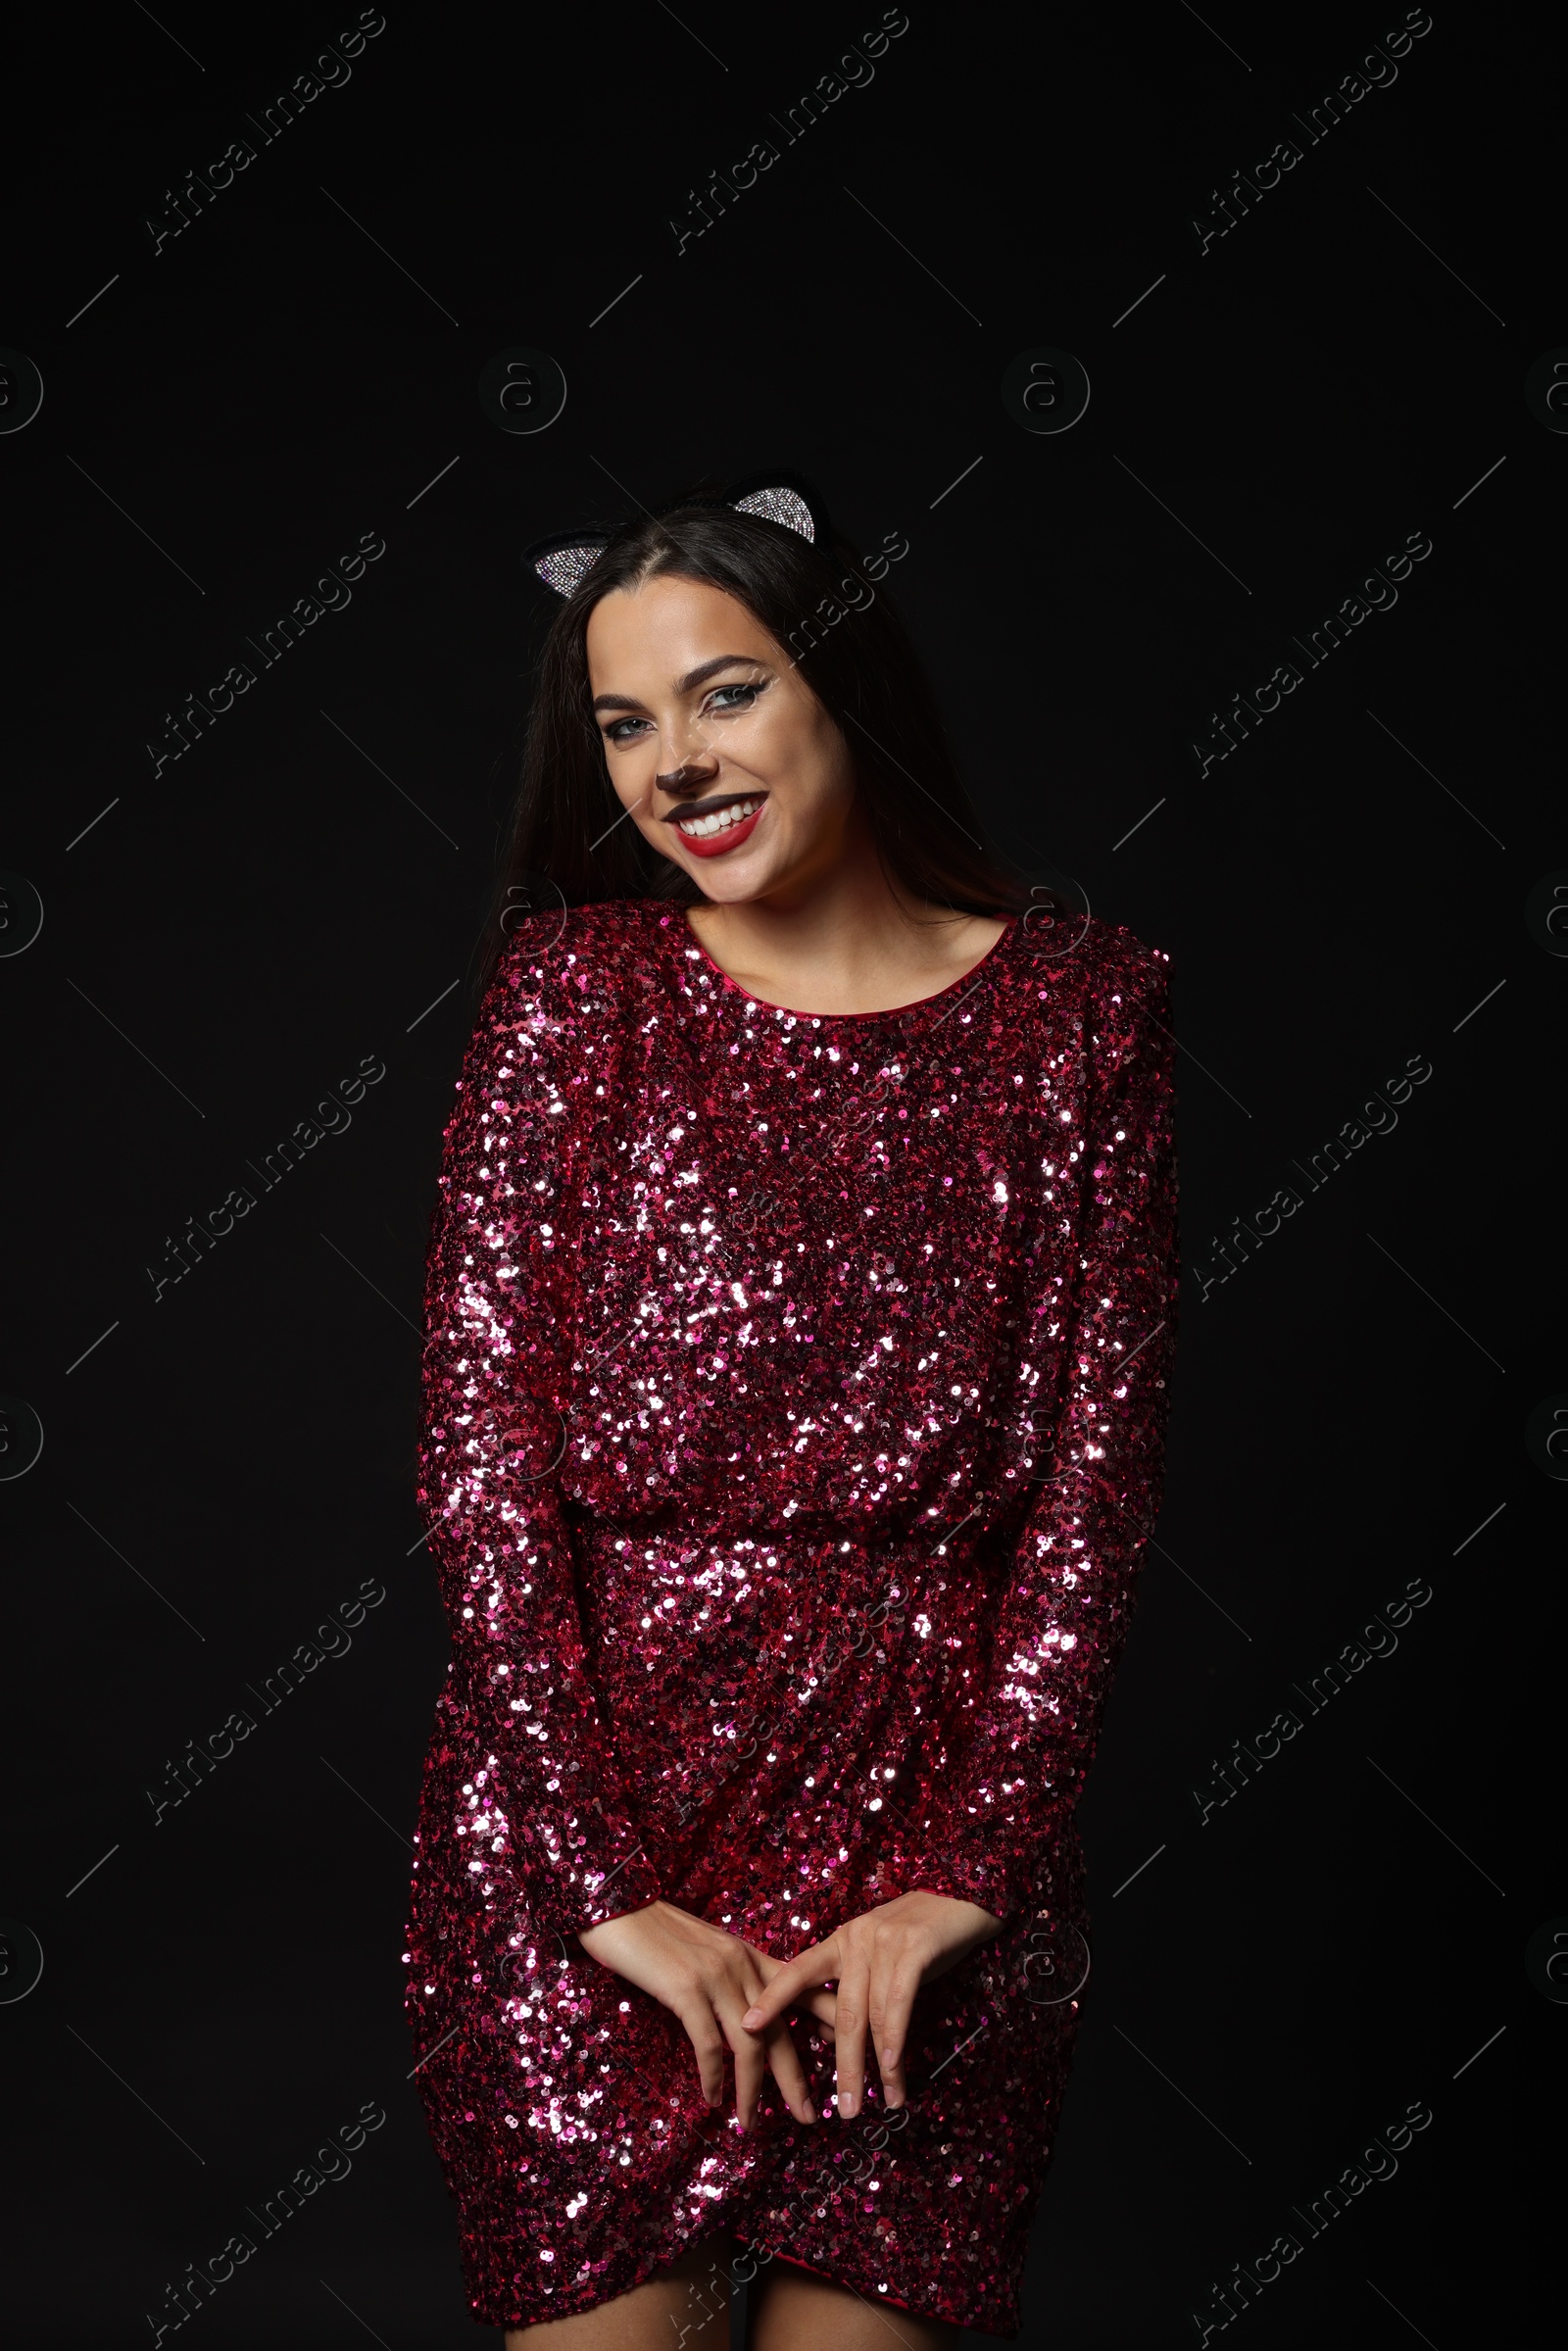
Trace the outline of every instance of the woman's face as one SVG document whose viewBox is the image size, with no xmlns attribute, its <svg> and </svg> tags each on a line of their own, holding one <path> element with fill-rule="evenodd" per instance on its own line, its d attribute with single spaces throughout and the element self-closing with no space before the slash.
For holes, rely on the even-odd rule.
<svg viewBox="0 0 1568 2351">
<path fill-rule="evenodd" d="M 585 640 L 595 713 L 612 785 L 631 820 L 658 851 L 689 871 L 708 900 L 722 903 L 802 896 L 844 853 L 855 805 L 853 765 L 842 733 L 775 642 L 738 600 L 710 584 L 662 574 L 603 596 L 590 614 Z"/>
</svg>

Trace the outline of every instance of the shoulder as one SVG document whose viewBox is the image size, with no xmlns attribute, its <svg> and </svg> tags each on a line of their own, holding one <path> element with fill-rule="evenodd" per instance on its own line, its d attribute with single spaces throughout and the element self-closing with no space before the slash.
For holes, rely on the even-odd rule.
<svg viewBox="0 0 1568 2351">
<path fill-rule="evenodd" d="M 1086 987 L 1093 1001 L 1108 1012 L 1119 1004 L 1147 1008 L 1162 1006 L 1168 1001 L 1170 957 L 1165 951 L 1148 944 L 1124 926 L 1090 918 L 1084 943 Z"/>
<path fill-rule="evenodd" d="M 623 900 L 573 907 L 544 906 L 514 922 L 487 992 L 481 1020 L 541 1020 L 611 1012 L 647 966 L 654 949 L 660 911 L 646 901 Z"/>
<path fill-rule="evenodd" d="M 657 912 L 651 917 L 646 902 L 622 901 L 572 908 L 546 906 L 515 919 L 484 992 L 465 1058 L 458 1094 L 486 1091 L 524 1080 L 555 1098 L 565 1099 L 587 1078 L 600 1076 L 633 1024 L 657 932 Z"/>
<path fill-rule="evenodd" d="M 1060 1039 L 1063 1023 L 1102 1080 L 1136 1065 L 1166 1068 L 1174 1053 L 1169 996 L 1170 956 L 1122 925 L 1082 914 L 1056 917 L 1049 924 L 1032 917 L 1019 925 L 1014 967 L 1019 982 L 1038 998 L 1037 1016 Z"/>
<path fill-rule="evenodd" d="M 1112 1012 L 1118 1005 L 1158 1007 L 1168 1000 L 1170 957 L 1164 951 L 1149 945 L 1126 927 L 1086 914 L 1055 914 L 1043 919 L 1037 914 L 1025 915 L 1014 928 L 1014 968 L 1036 981 L 1043 1003 L 1067 1001 L 1084 1011 Z"/>
</svg>

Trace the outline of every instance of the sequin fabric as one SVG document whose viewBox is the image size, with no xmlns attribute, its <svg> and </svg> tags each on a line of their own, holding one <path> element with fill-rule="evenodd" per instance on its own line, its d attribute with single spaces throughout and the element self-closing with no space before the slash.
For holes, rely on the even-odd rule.
<svg viewBox="0 0 1568 2351">
<path fill-rule="evenodd" d="M 408 2003 L 427 2118 L 457 2207 L 473 2315 L 494 2326 L 561 2318 L 622 2294 L 718 2229 L 885 2302 L 1006 2337 L 1064 2090 L 1089 1951 L 1074 1817 L 1158 1495 L 1177 1285 L 1166 958 L 1114 926 L 1011 927 L 963 981 L 903 1011 L 828 1018 L 761 1004 L 717 970 L 677 909 L 638 901 L 530 917 L 518 926 L 482 1009 L 449 1128 L 429 1262 L 419 1493 L 453 1638 L 423 1782 L 408 1943 Z M 1005 1922 L 998 1938 L 916 1995 L 906 2109 L 886 2115 L 872 2066 L 860 2117 L 833 2112 L 833 2048 L 806 2016 L 796 2031 L 820 2122 L 796 2124 L 769 2079 L 753 2131 L 704 2101 L 689 2041 L 672 2013 L 588 1957 L 575 1932 L 661 1896 L 788 1958 L 857 1913 L 916 1887 L 981 1903 Z"/>
</svg>

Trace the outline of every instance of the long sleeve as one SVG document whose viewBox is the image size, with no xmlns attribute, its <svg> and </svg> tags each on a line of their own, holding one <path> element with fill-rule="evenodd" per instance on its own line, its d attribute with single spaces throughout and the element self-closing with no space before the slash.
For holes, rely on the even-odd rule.
<svg viewBox="0 0 1568 2351">
<path fill-rule="evenodd" d="M 1022 1354 L 1025 1436 L 1013 1438 L 1013 1470 L 1039 1480 L 1020 1529 L 1005 1542 L 982 1536 L 964 1569 L 985 1587 L 993 1632 L 984 1653 L 956 1671 L 938 1750 L 930 1755 L 898 1843 L 897 1881 L 977 1903 L 1007 1921 L 1033 1900 L 1041 1870 L 1075 1806 L 1091 1762 L 1111 1678 L 1124 1644 L 1137 1569 L 1160 1495 L 1178 1285 L 1172 1066 L 1165 958 L 1145 950 L 1102 972 L 1085 1009 L 1084 1143 L 1075 1150 L 1076 1121 L 1049 1164 L 1055 1218 L 1076 1187 L 1079 1204 L 1076 1242 L 1061 1224 L 1054 1278 L 1036 1286 Z"/>
<path fill-rule="evenodd" d="M 520 924 L 482 1007 L 447 1133 L 428 1267 L 418 1490 L 452 1630 L 455 1656 L 447 1694 L 486 1751 L 457 1797 L 456 1831 L 469 1840 L 466 1867 L 483 1886 L 517 1887 L 539 1928 L 565 1935 L 651 1902 L 662 1892 L 588 1676 L 570 1541 L 556 1475 L 568 1436 L 556 1399 L 564 1394 L 555 1300 L 570 1284 L 576 1205 L 571 1171 L 582 1150 L 614 1008 L 606 980 L 574 968 L 578 959 L 537 921 Z"/>
</svg>

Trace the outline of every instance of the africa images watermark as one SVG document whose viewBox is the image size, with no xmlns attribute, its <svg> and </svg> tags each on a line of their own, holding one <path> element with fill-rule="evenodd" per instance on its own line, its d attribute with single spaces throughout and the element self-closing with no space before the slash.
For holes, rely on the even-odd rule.
<svg viewBox="0 0 1568 2351">
<path fill-rule="evenodd" d="M 1403 551 L 1387 558 L 1362 580 L 1360 593 L 1349 595 L 1308 631 L 1308 643 L 1294 634 L 1292 639 L 1311 669 L 1316 669 L 1374 612 L 1389 612 L 1399 599 L 1396 583 L 1407 580 L 1414 563 L 1422 561 L 1433 552 L 1433 542 L 1423 531 L 1408 533 Z M 1290 661 L 1277 665 L 1266 683 L 1252 688 L 1250 700 L 1234 691 L 1226 713 L 1212 712 L 1208 724 L 1212 731 L 1205 742 L 1193 738 L 1189 745 L 1201 778 L 1216 761 L 1224 761 L 1254 729 L 1303 681 L 1303 673 Z"/>
<path fill-rule="evenodd" d="M 849 573 L 838 584 L 842 605 L 831 596 L 820 599 L 813 613 L 805 617 L 788 632 L 788 642 L 795 650 L 796 659 L 791 667 L 797 666 L 828 631 L 854 612 L 867 610 L 875 600 L 875 589 L 867 581 L 884 579 L 891 564 L 908 554 L 910 544 L 906 534 L 896 530 L 885 533 L 881 549 L 860 563 L 864 578 Z"/>
<path fill-rule="evenodd" d="M 364 1624 L 368 1610 L 381 1604 L 387 1596 L 385 1585 L 375 1578 L 362 1580 L 357 1595 L 343 1602 L 317 1628 L 314 1639 L 304 1641 L 263 1681 L 265 1695 L 251 1684 L 244 1685 L 261 1709 L 263 1718 L 270 1714 L 325 1661 L 344 1657 L 353 1645 L 350 1632 Z M 164 1813 L 182 1804 L 259 1725 L 245 1709 L 234 1709 L 218 1732 L 209 1735 L 205 1746 L 188 1738 L 178 1764 L 166 1759 L 164 1794 L 146 1788 L 155 1828 L 162 1825 Z"/>
<path fill-rule="evenodd" d="M 838 71 L 824 74 L 786 111 L 789 128 L 773 114 L 768 115 L 787 146 L 793 145 L 851 89 L 864 89 L 874 77 L 875 69 L 870 60 L 883 58 L 891 42 L 908 29 L 909 20 L 901 9 L 884 10 L 881 26 L 861 35 L 858 47 L 850 49 L 838 60 Z M 715 218 L 758 183 L 759 176 L 780 159 L 781 150 L 766 138 L 755 141 L 739 164 L 731 163 L 727 178 L 710 169 L 707 188 L 688 190 L 686 201 L 694 217 L 684 221 L 669 219 L 677 256 L 683 258 L 687 245 L 715 225 Z"/>
<path fill-rule="evenodd" d="M 1398 1124 L 1398 1108 L 1409 1102 L 1414 1086 L 1427 1082 L 1434 1068 L 1424 1053 L 1407 1057 L 1404 1074 L 1388 1080 L 1364 1102 L 1360 1115 L 1344 1122 L 1337 1137 L 1331 1137 L 1309 1154 L 1311 1174 L 1298 1160 L 1292 1161 L 1314 1194 L 1375 1135 L 1390 1136 Z M 1304 1205 L 1302 1195 L 1290 1184 L 1277 1189 L 1265 1207 L 1253 1210 L 1250 1224 L 1235 1213 L 1223 1244 L 1216 1232 L 1208 1243 L 1214 1259 L 1206 1271 L 1195 1262 L 1192 1269 L 1200 1286 L 1200 1302 L 1205 1302 L 1211 1290 L 1228 1282 L 1262 1245 L 1282 1229 L 1282 1223 Z"/>
<path fill-rule="evenodd" d="M 1348 2164 L 1311 2199 L 1304 2214 L 1298 2205 L 1290 2208 L 1309 2240 L 1317 2237 L 1375 2181 L 1389 2183 L 1399 2170 L 1397 2157 L 1410 2147 L 1414 2133 L 1430 2127 L 1434 2113 L 1424 2100 L 1408 2102 L 1402 2118 L 1366 2142 L 1357 2160 Z M 1222 2286 L 1211 2286 L 1208 2309 L 1190 2313 L 1201 2346 L 1213 2333 L 1227 2329 L 1306 2249 L 1300 2239 L 1289 2229 L 1276 2235 L 1268 2249 L 1247 2266 L 1236 2262 Z"/>
<path fill-rule="evenodd" d="M 1399 76 L 1395 60 L 1406 58 L 1415 40 L 1432 29 L 1433 20 L 1423 9 L 1407 11 L 1403 25 L 1389 33 L 1362 58 L 1359 71 L 1345 74 L 1335 90 L 1328 90 L 1304 109 L 1309 121 L 1293 112 L 1291 119 L 1310 146 L 1317 144 L 1374 89 L 1389 89 Z M 1213 242 L 1230 234 L 1240 220 L 1304 158 L 1304 150 L 1289 138 L 1279 141 L 1261 164 L 1253 164 L 1250 177 L 1233 169 L 1230 187 L 1211 190 L 1209 201 L 1215 211 L 1205 220 L 1192 215 L 1189 225 L 1204 258 Z"/>
<path fill-rule="evenodd" d="M 336 572 L 328 568 L 316 582 L 316 596 L 303 596 L 263 634 L 267 652 L 250 637 L 246 639 L 266 669 L 270 667 L 327 612 L 342 612 L 353 599 L 349 584 L 362 578 L 368 563 L 376 562 L 386 551 L 386 540 L 374 530 L 361 534 L 358 552 L 338 559 Z M 178 716 L 166 710 L 164 749 L 145 742 L 156 781 L 165 764 L 180 759 L 205 731 L 257 682 L 257 673 L 244 662 L 231 663 L 217 687 L 209 687 L 205 704 L 188 691 Z"/>
<path fill-rule="evenodd" d="M 352 2171 L 351 2155 L 364 2147 L 368 2133 L 382 2128 L 388 2117 L 377 2100 L 364 2101 L 355 2120 L 316 2149 L 314 2160 L 298 2167 L 292 2177 L 265 2201 L 261 2215 L 248 2205 L 244 2207 L 265 2243 L 328 2181 L 341 2182 Z M 258 2251 L 257 2242 L 243 2230 L 235 2230 L 219 2252 L 202 2264 L 189 2263 L 176 2284 L 165 2284 L 165 2317 L 146 2313 L 155 2351 L 168 2333 L 178 2329 L 210 2301 Z"/>
<path fill-rule="evenodd" d="M 247 1159 L 264 1192 L 270 1192 L 329 1134 L 340 1138 L 352 1124 L 350 1105 L 362 1102 L 368 1089 L 386 1076 L 386 1063 L 376 1054 L 362 1056 L 357 1075 L 338 1081 L 338 1094 L 325 1094 L 316 1106 L 316 1115 L 301 1120 L 264 1155 L 265 1174 Z M 205 1225 L 189 1214 L 178 1240 L 166 1235 L 164 1267 L 161 1273 L 146 1265 L 155 1303 L 161 1303 L 164 1290 L 182 1281 L 258 1203 L 258 1197 L 242 1184 L 231 1188 L 217 1209 L 208 1209 Z"/>
<path fill-rule="evenodd" d="M 1290 1685 L 1311 1717 L 1321 1712 L 1371 1661 L 1389 1659 L 1398 1648 L 1398 1632 L 1408 1627 L 1415 1609 L 1426 1606 L 1434 1596 L 1431 1585 L 1423 1577 L 1408 1580 L 1404 1594 L 1369 1616 L 1356 1639 L 1343 1645 L 1337 1656 L 1309 1677 L 1307 1691 L 1296 1683 Z M 1201 1826 L 1206 1827 L 1211 1813 L 1228 1805 L 1304 1727 L 1303 1720 L 1288 1707 L 1278 1711 L 1263 1732 L 1255 1734 L 1250 1745 L 1235 1738 L 1224 1763 L 1212 1761 L 1209 1788 L 1190 1790 Z"/>
<path fill-rule="evenodd" d="M 386 18 L 375 8 L 360 12 L 358 26 L 338 36 L 337 46 L 324 48 L 314 61 L 315 71 L 297 75 L 289 89 L 281 90 L 261 109 L 266 130 L 253 114 L 245 115 L 266 147 L 326 90 L 344 87 L 353 74 L 349 60 L 361 57 L 368 41 L 386 29 Z M 187 169 L 181 190 L 165 189 L 163 220 L 144 219 L 155 258 L 161 258 L 165 244 L 182 234 L 199 215 L 232 184 L 236 175 L 256 160 L 259 151 L 243 138 L 232 140 L 217 163 L 208 163 L 206 178 Z"/>
</svg>

